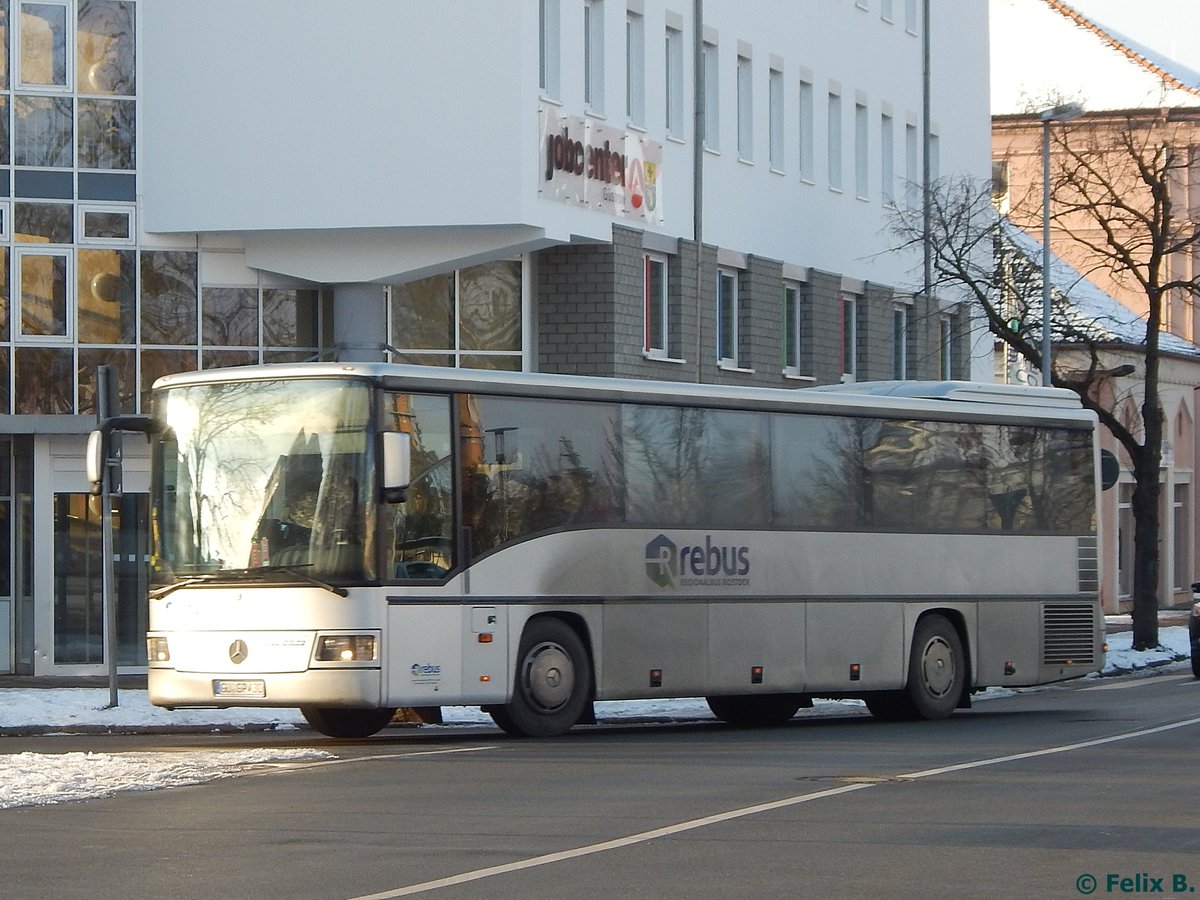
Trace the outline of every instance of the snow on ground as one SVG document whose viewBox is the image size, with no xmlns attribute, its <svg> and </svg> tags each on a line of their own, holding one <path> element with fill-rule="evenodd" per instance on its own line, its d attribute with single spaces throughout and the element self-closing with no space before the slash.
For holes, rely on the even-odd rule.
<svg viewBox="0 0 1200 900">
<path fill-rule="evenodd" d="M 121 791 L 145 791 L 204 782 L 283 765 L 333 759 L 334 755 L 317 749 L 271 749 L 165 752 L 43 754 L 30 752 L 4 754 L 4 737 L 0 734 L 0 809 L 51 804 L 108 796 Z M 108 688 L 0 688 L 0 729 L 12 734 L 96 731 L 120 732 L 188 729 L 269 728 L 277 730 L 305 727 L 299 711 L 266 709 L 168 711 L 150 706 L 145 691 L 120 691 L 118 708 L 108 709 Z M 1160 627 L 1160 648 L 1150 651 L 1131 651 L 1131 631 L 1108 634 L 1109 652 L 1103 674 L 1117 674 L 1162 666 L 1186 658 L 1190 650 L 1186 627 Z M 712 720 L 711 714 L 703 699 L 597 702 L 596 713 L 601 722 L 638 721 Z M 491 718 L 475 707 L 444 707 L 444 724 L 445 728 L 491 725 Z M 859 701 L 817 701 L 811 710 L 801 710 L 799 716 L 855 716 L 868 715 Z M 1013 695 L 1013 690 L 993 689 L 976 696 L 976 700 Z"/>
</svg>

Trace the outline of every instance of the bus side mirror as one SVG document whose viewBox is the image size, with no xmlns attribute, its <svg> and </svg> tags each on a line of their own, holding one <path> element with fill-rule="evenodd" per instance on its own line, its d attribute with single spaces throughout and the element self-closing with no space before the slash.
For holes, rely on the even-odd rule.
<svg viewBox="0 0 1200 900">
<path fill-rule="evenodd" d="M 383 501 L 390 503 L 404 502 L 406 490 L 411 480 L 411 437 L 408 433 L 394 432 L 383 432 L 381 436 L 382 444 L 381 448 L 382 470 L 381 477 Z"/>
<path fill-rule="evenodd" d="M 1115 454 L 1106 449 L 1100 449 L 1101 488 L 1106 491 L 1116 485 L 1120 476 L 1120 464 Z"/>
<path fill-rule="evenodd" d="M 104 433 L 98 429 L 91 432 L 88 439 L 86 451 L 86 475 L 90 485 L 90 490 L 93 495 L 101 495 L 106 461 Z"/>
</svg>

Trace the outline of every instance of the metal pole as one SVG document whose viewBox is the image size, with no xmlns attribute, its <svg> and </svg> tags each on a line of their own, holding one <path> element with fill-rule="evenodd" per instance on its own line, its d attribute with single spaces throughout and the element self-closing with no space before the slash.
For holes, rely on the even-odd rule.
<svg viewBox="0 0 1200 900">
<path fill-rule="evenodd" d="M 702 327 L 703 285 L 703 171 L 705 128 L 705 83 L 703 37 L 703 0 L 693 0 L 693 68 L 694 143 L 693 156 L 693 178 L 694 236 L 696 257 L 695 272 L 696 302 L 696 338 L 695 353 L 697 382 L 704 382 L 702 353 L 703 347 Z"/>
<path fill-rule="evenodd" d="M 1043 223 L 1041 280 L 1042 284 L 1042 385 L 1052 386 L 1052 356 L 1050 268 L 1050 204 L 1051 200 L 1050 181 L 1050 118 L 1043 118 L 1042 147 L 1043 187 L 1042 209 Z"/>
<path fill-rule="evenodd" d="M 923 243 L 923 285 L 924 295 L 927 303 L 932 301 L 932 199 L 931 195 L 932 165 L 930 155 L 932 141 L 931 124 L 931 73 L 930 0 L 925 0 L 923 7 L 922 40 L 922 104 L 923 110 L 922 191 Z M 944 373 L 947 378 L 952 373 Z"/>
<path fill-rule="evenodd" d="M 102 604 L 105 636 L 104 641 L 109 687 L 109 703 L 107 708 L 116 708 L 118 704 L 118 633 L 116 607 L 115 574 L 113 558 L 114 544 L 111 512 L 112 494 L 111 489 L 112 479 L 111 450 L 117 439 L 110 433 L 104 444 L 104 462 L 100 496 L 102 545 Z M 99 365 L 95 373 L 95 393 L 98 424 L 117 414 L 116 404 L 115 375 L 109 365 Z"/>
</svg>

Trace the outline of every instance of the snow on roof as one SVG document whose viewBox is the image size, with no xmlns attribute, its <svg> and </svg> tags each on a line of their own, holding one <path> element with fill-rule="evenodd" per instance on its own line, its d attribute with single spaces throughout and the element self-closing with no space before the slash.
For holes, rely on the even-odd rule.
<svg viewBox="0 0 1200 900">
<path fill-rule="evenodd" d="M 1099 341 L 1139 345 L 1145 345 L 1147 323 L 1145 318 L 1117 301 L 1056 255 L 1050 254 L 1050 289 L 1069 303 L 1071 329 Z M 1000 224 L 1002 238 L 1032 266 L 1041 267 L 1042 243 L 1006 218 Z M 1200 347 L 1171 333 L 1162 332 L 1159 337 L 1160 351 L 1185 356 L 1200 357 Z"/>
<path fill-rule="evenodd" d="M 992 111 L 994 115 L 1028 113 L 1032 108 L 1060 101 L 1079 101 L 1090 111 L 1200 106 L 1200 73 L 1140 39 L 1125 34 L 1080 11 L 1089 0 L 1073 0 L 1072 5 L 1059 0 L 990 0 Z M 1158 8 L 1166 0 L 1147 0 L 1138 20 L 1128 20 L 1135 28 L 1165 27 Z"/>
</svg>

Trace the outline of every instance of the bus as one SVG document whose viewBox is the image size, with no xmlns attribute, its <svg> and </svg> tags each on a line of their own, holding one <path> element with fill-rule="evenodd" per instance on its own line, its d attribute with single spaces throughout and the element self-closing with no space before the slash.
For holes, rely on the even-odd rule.
<svg viewBox="0 0 1200 900">
<path fill-rule="evenodd" d="M 1100 463 L 1095 419 L 1068 390 L 950 382 L 897 382 L 786 390 L 435 368 L 383 363 L 303 363 L 209 370 L 161 377 L 152 388 L 151 465 L 148 684 L 151 702 L 162 707 L 298 707 L 311 726 L 330 737 L 367 737 L 381 730 L 401 707 L 481 706 L 510 735 L 551 736 L 593 721 L 598 700 L 705 697 L 717 719 L 743 726 L 781 724 L 816 698 L 861 698 L 875 717 L 940 719 L 969 706 L 972 694 L 989 686 L 1034 686 L 1097 671 L 1103 664 L 1097 529 Z"/>
</svg>

